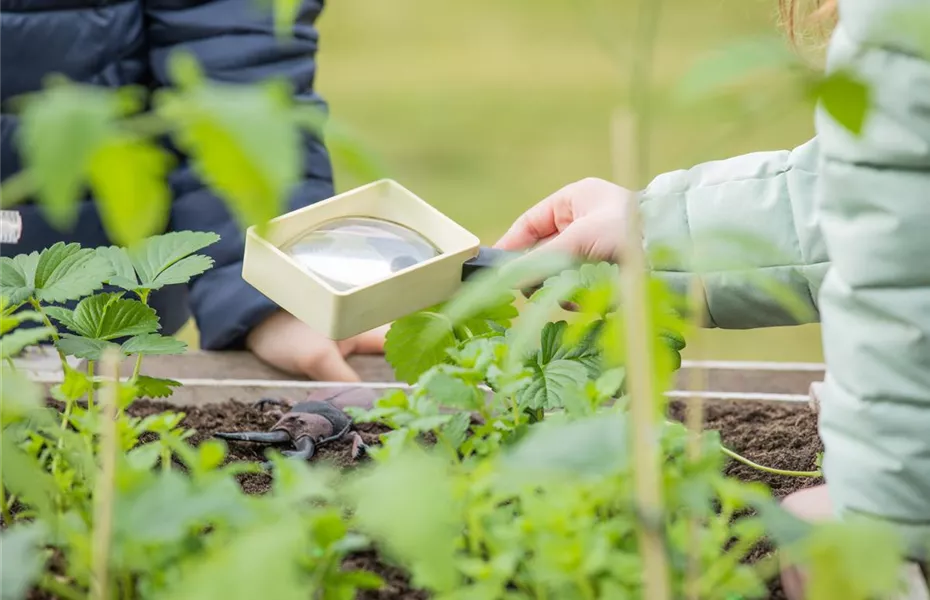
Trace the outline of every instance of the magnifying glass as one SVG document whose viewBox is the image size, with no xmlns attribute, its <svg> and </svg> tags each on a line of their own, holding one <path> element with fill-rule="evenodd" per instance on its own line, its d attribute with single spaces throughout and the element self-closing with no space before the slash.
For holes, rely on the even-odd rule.
<svg viewBox="0 0 930 600">
<path fill-rule="evenodd" d="M 512 258 L 515 254 L 481 246 L 477 237 L 392 180 L 381 180 L 273 219 L 262 236 L 254 226 L 247 231 L 243 278 L 280 306 L 331 339 L 344 339 L 446 300 L 474 273 Z"/>
</svg>

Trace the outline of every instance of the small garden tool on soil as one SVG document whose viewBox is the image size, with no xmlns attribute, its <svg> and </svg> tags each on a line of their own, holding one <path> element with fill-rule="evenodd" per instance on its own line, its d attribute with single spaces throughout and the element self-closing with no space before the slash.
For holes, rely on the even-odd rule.
<svg viewBox="0 0 930 600">
<path fill-rule="evenodd" d="M 355 458 L 367 448 L 360 434 L 352 429 L 352 421 L 346 413 L 332 403 L 331 398 L 326 400 L 307 400 L 296 403 L 281 399 L 263 399 L 257 403 L 262 410 L 271 405 L 287 408 L 286 413 L 277 408 L 269 412 L 278 419 L 268 432 L 215 432 L 214 436 L 223 440 L 271 444 L 291 444 L 294 449 L 280 452 L 285 456 L 298 460 L 310 460 L 314 455 L 317 448 L 325 444 L 348 437 L 352 442 L 351 457 Z"/>
</svg>

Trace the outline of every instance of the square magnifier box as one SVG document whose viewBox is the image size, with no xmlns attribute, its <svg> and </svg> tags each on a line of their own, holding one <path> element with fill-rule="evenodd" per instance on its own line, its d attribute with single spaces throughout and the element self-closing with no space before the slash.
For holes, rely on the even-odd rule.
<svg viewBox="0 0 930 600">
<path fill-rule="evenodd" d="M 462 264 L 478 255 L 480 239 L 395 181 L 386 179 L 374 182 L 280 216 L 270 221 L 261 236 L 254 225 L 247 230 L 242 276 L 246 281 L 282 308 L 330 339 L 341 340 L 383 325 L 406 315 L 446 300 L 462 286 Z M 294 241 L 309 232 L 342 219 L 362 217 L 377 219 L 409 228 L 423 236 L 438 251 L 437 255 L 367 283 L 346 289 L 340 289 L 307 267 L 286 251 Z"/>
</svg>

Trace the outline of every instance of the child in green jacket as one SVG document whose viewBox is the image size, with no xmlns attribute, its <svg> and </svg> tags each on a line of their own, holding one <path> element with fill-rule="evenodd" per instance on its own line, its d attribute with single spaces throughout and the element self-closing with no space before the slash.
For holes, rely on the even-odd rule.
<svg viewBox="0 0 930 600">
<path fill-rule="evenodd" d="M 824 473 L 827 484 L 786 499 L 786 505 L 803 516 L 863 514 L 898 524 L 909 543 L 911 557 L 924 561 L 930 542 L 930 0 L 839 0 L 822 8 L 836 9 L 837 23 L 829 47 L 827 71 L 846 69 L 871 88 L 870 107 L 860 136 L 853 135 L 820 108 L 816 115 L 816 138 L 790 151 L 753 153 L 658 176 L 639 195 L 602 180 L 586 179 L 559 190 L 522 215 L 498 243 L 499 248 L 517 250 L 538 245 L 597 259 L 613 258 L 621 242 L 627 202 L 639 201 L 647 253 L 671 249 L 681 259 L 652 266 L 675 287 L 683 290 L 691 276 L 683 259 L 694 254 L 696 240 L 733 232 L 758 238 L 779 250 L 780 260 L 756 261 L 754 272 L 792 288 L 821 321 L 827 374 L 821 398 L 819 430 L 825 447 Z M 745 270 L 701 271 L 711 327 L 744 328 L 792 324 L 787 313 L 766 291 L 754 288 Z"/>
</svg>

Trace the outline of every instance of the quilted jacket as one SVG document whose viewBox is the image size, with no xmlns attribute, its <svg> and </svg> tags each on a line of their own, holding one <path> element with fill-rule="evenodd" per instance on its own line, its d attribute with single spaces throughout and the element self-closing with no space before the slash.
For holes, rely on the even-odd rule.
<svg viewBox="0 0 930 600">
<path fill-rule="evenodd" d="M 137 85 L 153 89 L 167 84 L 166 61 L 172 51 L 182 48 L 196 56 L 208 77 L 223 82 L 255 82 L 274 76 L 289 80 L 300 101 L 324 106 L 313 88 L 318 36 L 314 24 L 323 7 L 323 0 L 300 0 L 297 25 L 289 42 L 275 38 L 268 5 L 254 0 L 0 0 L 0 61 L 2 113 L 0 124 L 0 175 L 4 180 L 21 168 L 17 145 L 17 118 L 10 108 L 9 98 L 40 89 L 44 77 L 57 72 L 79 82 L 109 87 Z M 222 202 L 208 191 L 182 156 L 178 168 L 169 177 L 174 196 L 168 228 L 172 230 L 205 230 L 217 232 L 223 239 L 205 251 L 215 259 L 215 267 L 186 286 L 172 286 L 153 295 L 151 301 L 160 315 L 165 334 L 174 332 L 193 314 L 197 322 L 203 348 L 224 349 L 240 345 L 246 332 L 277 307 L 240 277 L 244 237 Z M 32 205 L 21 207 L 24 235 L 17 246 L 4 248 L 4 253 L 37 251 L 59 240 L 77 241 L 88 247 L 109 244 L 94 205 L 89 198 L 82 202 L 76 227 L 63 233 L 52 228 Z M 293 209 L 333 195 L 332 171 L 328 154 L 320 140 L 306 137 L 303 179 L 289 202 Z"/>
<path fill-rule="evenodd" d="M 821 320 L 827 375 L 821 400 L 820 429 L 825 448 L 824 474 L 839 515 L 857 514 L 897 523 L 917 557 L 930 547 L 930 0 L 839 0 L 839 21 L 829 45 L 828 71 L 846 70 L 872 89 L 867 116 L 860 136 L 852 135 L 820 107 L 816 116 L 816 138 L 790 151 L 762 152 L 714 162 L 656 177 L 641 197 L 646 243 L 655 268 L 674 286 L 683 289 L 691 272 L 700 273 L 706 290 L 710 324 L 721 328 L 751 328 Z M 794 299 L 790 311 L 784 307 L 787 298 Z"/>
</svg>

